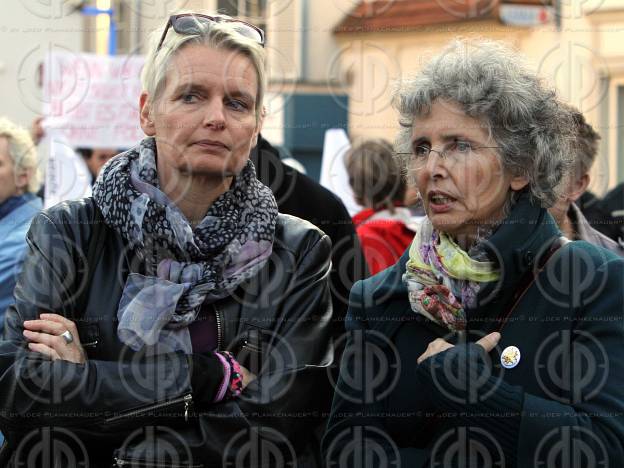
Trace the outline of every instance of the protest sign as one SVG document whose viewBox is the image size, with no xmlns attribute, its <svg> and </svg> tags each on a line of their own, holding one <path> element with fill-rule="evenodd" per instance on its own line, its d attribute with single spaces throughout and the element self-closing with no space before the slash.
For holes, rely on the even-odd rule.
<svg viewBox="0 0 624 468">
<path fill-rule="evenodd" d="M 77 53 L 61 50 L 53 50 L 47 57 L 43 70 L 44 84 L 44 111 L 47 126 L 58 130 L 66 143 L 73 147 L 104 148 L 128 148 L 136 145 L 144 136 L 139 124 L 139 108 L 138 103 L 141 90 L 140 73 L 145 59 L 140 56 L 106 56 Z"/>
</svg>

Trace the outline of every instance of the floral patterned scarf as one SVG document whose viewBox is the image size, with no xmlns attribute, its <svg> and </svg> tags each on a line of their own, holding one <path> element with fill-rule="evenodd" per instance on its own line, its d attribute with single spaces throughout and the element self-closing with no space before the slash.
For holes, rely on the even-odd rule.
<svg viewBox="0 0 624 468">
<path fill-rule="evenodd" d="M 421 314 L 452 331 L 463 331 L 466 327 L 466 317 L 464 309 L 474 307 L 481 283 L 496 281 L 501 275 L 492 262 L 476 260 L 458 246 L 449 236 L 434 229 L 429 219 L 425 217 L 420 223 L 409 251 L 409 259 L 403 279 L 408 288 L 409 300 L 413 311 Z"/>
</svg>

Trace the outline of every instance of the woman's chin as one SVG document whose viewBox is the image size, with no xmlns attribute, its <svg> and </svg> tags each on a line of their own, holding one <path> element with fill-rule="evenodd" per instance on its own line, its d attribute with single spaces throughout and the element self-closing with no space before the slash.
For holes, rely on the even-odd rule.
<svg viewBox="0 0 624 468">
<path fill-rule="evenodd" d="M 427 214 L 429 219 L 433 226 L 437 231 L 448 233 L 452 233 L 456 231 L 461 227 L 461 223 L 450 214 L 448 213 L 436 213 L 429 210 Z"/>
<path fill-rule="evenodd" d="M 444 233 L 455 240 L 464 239 L 472 239 L 476 233 L 476 228 L 469 223 L 468 220 L 462 219 L 448 215 L 430 215 L 430 220 L 435 230 Z"/>
</svg>

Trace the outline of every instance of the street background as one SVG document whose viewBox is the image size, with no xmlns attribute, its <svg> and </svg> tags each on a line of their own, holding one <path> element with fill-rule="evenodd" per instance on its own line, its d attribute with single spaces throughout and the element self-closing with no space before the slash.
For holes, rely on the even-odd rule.
<svg viewBox="0 0 624 468">
<path fill-rule="evenodd" d="M 329 128 L 344 128 L 352 142 L 371 137 L 382 137 L 393 140 L 398 128 L 397 116 L 390 103 L 394 87 L 418 70 L 424 62 L 455 37 L 484 37 L 505 41 L 525 54 L 544 79 L 554 84 L 565 101 L 579 108 L 602 136 L 599 157 L 593 169 L 590 190 L 600 196 L 624 180 L 624 136 L 621 123 L 624 116 L 624 1 L 620 0 L 393 0 L 371 1 L 341 0 L 10 0 L 3 3 L 0 25 L 0 82 L 2 114 L 27 127 L 36 116 L 56 111 L 44 89 L 44 64 L 49 54 L 93 54 L 140 58 L 146 50 L 147 36 L 156 28 L 160 28 L 175 9 L 218 11 L 248 19 L 266 30 L 269 59 L 270 92 L 265 101 L 270 114 L 262 134 L 302 163 L 309 176 L 319 180 L 325 133 Z M 75 66 L 62 80 L 71 93 L 83 86 L 82 98 L 93 92 L 97 77 L 92 70 L 85 78 Z M 138 106 L 138 90 L 127 85 L 123 101 L 128 108 L 117 109 L 119 115 L 134 115 Z M 122 79 L 132 83 L 133 77 L 126 74 Z M 135 81 L 141 68 L 134 69 Z"/>
</svg>

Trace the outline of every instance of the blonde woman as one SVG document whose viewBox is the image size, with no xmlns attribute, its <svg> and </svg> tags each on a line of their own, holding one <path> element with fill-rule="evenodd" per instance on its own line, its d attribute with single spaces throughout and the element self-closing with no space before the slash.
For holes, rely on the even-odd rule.
<svg viewBox="0 0 624 468">
<path fill-rule="evenodd" d="M 313 457 L 311 433 L 330 400 L 324 369 L 332 361 L 329 344 L 331 308 L 327 278 L 330 267 L 330 239 L 308 222 L 279 213 L 272 192 L 258 181 L 249 156 L 262 126 L 262 103 L 266 85 L 264 33 L 251 24 L 221 16 L 184 13 L 171 16 L 154 40 L 143 71 L 140 122 L 147 137 L 136 147 L 111 159 L 99 173 L 92 198 L 56 206 L 36 218 L 29 234 L 31 246 L 22 278 L 16 288 L 17 304 L 8 311 L 6 340 L 0 344 L 0 428 L 7 431 L 14 462 L 19 465 L 41 438 L 39 427 L 52 427 L 50 434 L 59 444 L 69 436 L 74 440 L 74 466 L 218 466 L 239 463 L 261 465 L 264 454 L 253 448 L 270 444 L 273 454 L 295 465 Z M 84 254 L 99 236 L 103 236 L 102 247 L 94 260 Z M 50 282 L 35 288 L 30 279 L 40 274 Z M 83 311 L 72 307 L 84 293 L 87 297 Z M 62 397 L 40 383 L 47 378 Z"/>
</svg>

